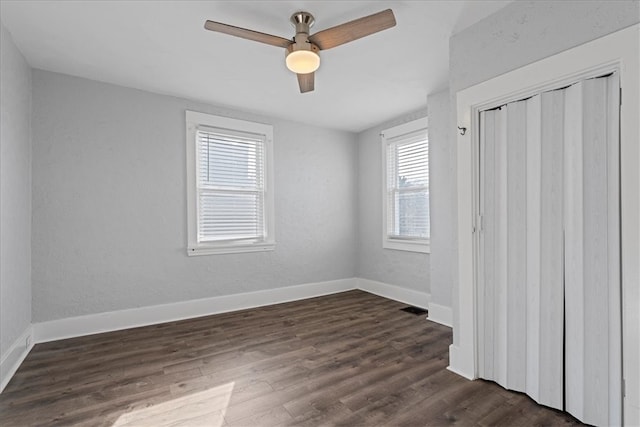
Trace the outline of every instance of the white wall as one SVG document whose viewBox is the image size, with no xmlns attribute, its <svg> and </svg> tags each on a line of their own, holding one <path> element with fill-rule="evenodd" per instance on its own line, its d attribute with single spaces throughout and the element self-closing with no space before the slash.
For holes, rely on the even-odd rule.
<svg viewBox="0 0 640 427">
<path fill-rule="evenodd" d="M 630 0 L 628 1 L 520 1 L 514 2 L 478 23 L 455 35 L 450 40 L 450 91 L 453 106 L 458 91 L 525 65 L 568 49 L 629 26 L 640 21 L 640 2 Z M 457 302 L 457 264 L 452 272 L 454 285 L 452 290 L 453 306 L 454 343 L 458 343 L 456 328 L 458 321 Z M 453 172 L 450 177 L 453 188 L 457 187 L 455 160 L 447 168 Z M 457 252 L 457 216 L 453 216 L 454 238 L 452 243 Z M 457 133 L 450 133 L 451 147 L 455 150 Z M 456 129 L 456 117 L 451 114 L 450 129 Z M 456 159 L 457 153 L 451 158 Z"/>
<path fill-rule="evenodd" d="M 381 130 L 427 116 L 426 110 L 420 110 L 380 125 L 362 132 L 358 136 L 359 161 L 358 166 L 358 239 L 357 276 L 363 278 L 385 283 L 425 293 L 430 293 L 429 266 L 429 254 L 402 251 L 382 248 L 382 157 L 380 134 Z"/>
<path fill-rule="evenodd" d="M 450 139 L 450 97 L 448 89 L 429 95 L 427 100 L 429 121 L 430 190 L 431 236 L 430 272 L 431 284 L 431 300 L 432 304 L 450 309 L 452 303 L 451 296 L 453 281 L 452 273 L 457 267 L 456 259 L 457 255 L 452 244 L 454 237 L 454 223 L 450 219 L 455 217 L 455 210 L 456 191 L 451 178 L 456 173 L 452 166 L 455 162 L 454 152 Z"/>
<path fill-rule="evenodd" d="M 33 296 L 34 323 L 68 317 L 337 279 L 354 277 L 357 205 L 356 186 L 357 148 L 355 135 L 263 117 L 175 98 L 34 69 L 33 76 Z M 186 255 L 185 109 L 274 124 L 276 249 L 270 252 L 192 257 Z"/>
<path fill-rule="evenodd" d="M 0 24 L 0 224 L 1 243 L 0 250 L 0 362 L 0 380 L 4 381 L 8 370 L 12 368 L 20 354 L 25 348 L 25 343 L 17 341 L 29 329 L 31 322 L 31 77 L 30 68 L 14 44 L 10 34 Z"/>
</svg>

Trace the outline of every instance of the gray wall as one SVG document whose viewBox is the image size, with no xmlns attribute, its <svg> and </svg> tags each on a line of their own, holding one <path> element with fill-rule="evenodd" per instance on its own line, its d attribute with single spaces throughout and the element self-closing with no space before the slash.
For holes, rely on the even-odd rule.
<svg viewBox="0 0 640 427">
<path fill-rule="evenodd" d="M 29 66 L 14 44 L 10 34 L 0 24 L 0 233 L 1 237 L 0 256 L 0 358 L 5 355 L 9 348 L 31 324 L 31 74 Z"/>
<path fill-rule="evenodd" d="M 633 0 L 618 1 L 614 0 L 550 1 L 537 0 L 533 1 L 516 1 L 476 24 L 450 38 L 450 86 L 453 94 L 460 90 L 536 61 L 629 26 L 640 21 L 640 2 Z"/>
<path fill-rule="evenodd" d="M 427 100 L 429 119 L 430 194 L 431 230 L 430 276 L 431 280 L 431 302 L 446 307 L 451 307 L 451 295 L 453 279 L 452 272 L 457 267 L 456 260 L 457 255 L 454 251 L 454 247 L 451 243 L 454 238 L 454 222 L 450 219 L 455 218 L 455 209 L 456 189 L 452 184 L 451 176 L 454 171 L 451 167 L 455 162 L 454 153 L 450 139 L 450 116 L 451 112 L 449 91 L 445 90 L 429 95 Z"/>
<path fill-rule="evenodd" d="M 33 298 L 34 322 L 80 315 L 345 278 L 354 277 L 357 202 L 356 189 L 357 148 L 355 135 L 258 116 L 150 93 L 39 70 L 33 70 Z M 185 109 L 274 124 L 276 249 L 272 252 L 190 257 L 186 255 L 186 206 Z"/>
<path fill-rule="evenodd" d="M 476 24 L 450 38 L 450 87 L 453 110 L 450 121 L 450 129 L 456 129 L 455 98 L 457 92 L 468 87 L 555 54 L 640 22 L 640 2 L 631 0 L 626 1 L 516 1 Z M 457 260 L 453 266 L 454 342 L 458 342 L 456 327 L 458 323 L 457 298 Z M 455 161 L 456 152 L 447 168 L 451 171 L 450 179 L 454 189 L 457 185 Z M 457 216 L 452 216 L 455 237 L 451 242 L 457 252 Z M 456 134 L 451 132 L 451 147 L 455 150 Z"/>
<path fill-rule="evenodd" d="M 357 276 L 423 292 L 430 293 L 429 262 L 429 255 L 427 254 L 387 249 L 382 248 L 382 157 L 380 134 L 381 130 L 427 116 L 426 111 L 421 110 L 390 121 L 362 132 L 358 136 L 359 161 L 358 168 L 358 241 Z"/>
</svg>

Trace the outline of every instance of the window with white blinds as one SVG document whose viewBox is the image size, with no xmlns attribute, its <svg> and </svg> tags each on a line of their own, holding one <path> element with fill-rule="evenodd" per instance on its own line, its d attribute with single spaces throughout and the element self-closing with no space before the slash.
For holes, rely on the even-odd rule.
<svg viewBox="0 0 640 427">
<path fill-rule="evenodd" d="M 265 236 L 263 208 L 264 200 L 264 183 L 263 179 L 264 163 L 264 135 L 235 132 L 224 129 L 210 128 L 201 128 L 197 130 L 198 162 L 198 242 L 234 240 L 242 240 L 263 241 Z"/>
<path fill-rule="evenodd" d="M 272 222 L 273 194 L 270 176 L 272 128 L 268 125 L 191 112 L 187 112 L 187 143 L 190 196 L 188 201 L 190 209 L 189 240 L 189 255 L 267 250 L 273 248 Z"/>
<path fill-rule="evenodd" d="M 384 160 L 384 216 L 383 247 L 387 248 L 421 252 L 429 252 L 430 225 L 429 204 L 429 168 L 427 122 L 426 118 L 417 120 L 386 130 L 382 133 Z"/>
</svg>

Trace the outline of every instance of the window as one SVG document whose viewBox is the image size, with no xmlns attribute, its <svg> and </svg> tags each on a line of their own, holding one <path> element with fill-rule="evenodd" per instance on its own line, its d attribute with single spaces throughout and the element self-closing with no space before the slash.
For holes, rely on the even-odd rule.
<svg viewBox="0 0 640 427">
<path fill-rule="evenodd" d="M 275 244 L 273 233 L 272 137 L 273 133 L 272 126 L 263 124 L 187 111 L 186 116 L 187 141 L 188 225 L 188 255 L 201 255 L 272 250 Z"/>
<path fill-rule="evenodd" d="M 382 132 L 384 182 L 383 233 L 383 248 L 429 253 L 430 228 L 429 201 L 429 176 L 428 153 L 427 119 L 423 118 L 386 130 Z"/>
</svg>

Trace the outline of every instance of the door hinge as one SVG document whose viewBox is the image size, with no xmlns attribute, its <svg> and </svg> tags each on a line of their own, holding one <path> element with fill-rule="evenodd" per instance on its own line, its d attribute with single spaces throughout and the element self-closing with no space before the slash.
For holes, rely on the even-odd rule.
<svg viewBox="0 0 640 427">
<path fill-rule="evenodd" d="M 483 217 L 482 215 L 479 215 L 477 221 L 477 228 L 479 232 L 482 232 L 484 230 Z"/>
</svg>

